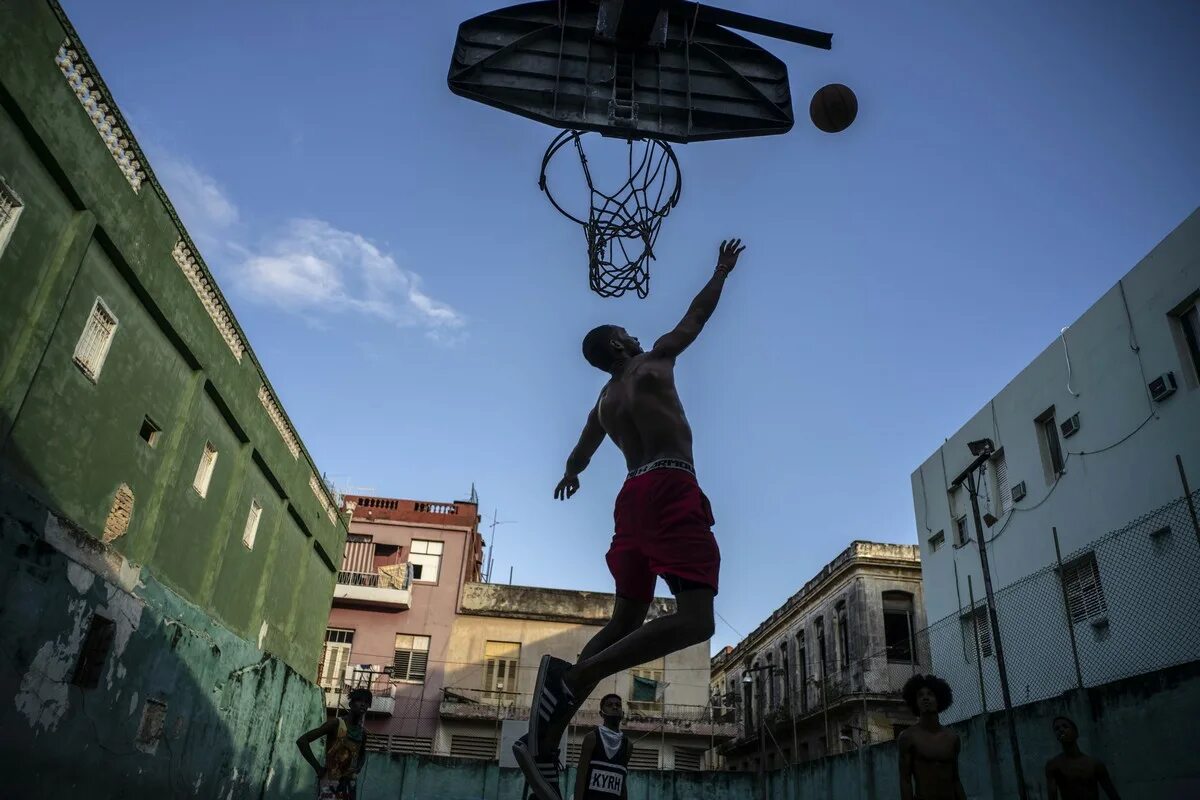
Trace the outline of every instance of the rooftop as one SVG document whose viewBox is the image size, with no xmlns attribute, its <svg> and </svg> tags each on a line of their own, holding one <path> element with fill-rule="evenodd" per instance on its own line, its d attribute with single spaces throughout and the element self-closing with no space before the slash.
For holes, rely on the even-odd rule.
<svg viewBox="0 0 1200 800">
<path fill-rule="evenodd" d="M 783 604 L 778 608 L 749 635 L 732 648 L 725 648 L 712 657 L 711 663 L 714 668 L 722 664 L 731 663 L 761 638 L 772 625 L 795 608 L 811 599 L 840 572 L 852 566 L 864 565 L 901 564 L 907 566 L 920 567 L 920 546 L 873 542 L 864 540 L 855 540 L 843 551 L 820 570 Z"/>
</svg>

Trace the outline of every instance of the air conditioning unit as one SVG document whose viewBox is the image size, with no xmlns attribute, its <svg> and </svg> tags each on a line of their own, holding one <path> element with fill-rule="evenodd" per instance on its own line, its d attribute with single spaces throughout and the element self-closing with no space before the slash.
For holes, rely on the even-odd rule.
<svg viewBox="0 0 1200 800">
<path fill-rule="evenodd" d="M 1021 481 L 1011 487 L 1011 498 L 1014 503 L 1021 501 L 1026 497 L 1026 485 L 1024 481 Z"/>
<path fill-rule="evenodd" d="M 1161 402 L 1176 392 L 1177 388 L 1176 380 L 1173 372 L 1167 372 L 1157 377 L 1148 384 L 1149 391 L 1153 399 L 1157 402 Z"/>
<path fill-rule="evenodd" d="M 1063 438 L 1068 438 L 1078 432 L 1080 428 L 1080 421 L 1079 414 L 1076 413 L 1060 424 L 1060 428 Z"/>
</svg>

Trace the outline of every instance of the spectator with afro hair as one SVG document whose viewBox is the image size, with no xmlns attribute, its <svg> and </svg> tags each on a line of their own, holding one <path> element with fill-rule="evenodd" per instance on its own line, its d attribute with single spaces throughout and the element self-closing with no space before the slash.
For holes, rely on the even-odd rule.
<svg viewBox="0 0 1200 800">
<path fill-rule="evenodd" d="M 905 702 L 919 719 L 918 723 L 902 732 L 899 738 L 901 799 L 907 800 L 967 800 L 959 775 L 958 760 L 961 744 L 957 733 L 941 724 L 938 715 L 950 707 L 953 701 L 952 689 L 947 682 L 937 676 L 917 674 L 911 677 L 901 691 Z"/>
</svg>

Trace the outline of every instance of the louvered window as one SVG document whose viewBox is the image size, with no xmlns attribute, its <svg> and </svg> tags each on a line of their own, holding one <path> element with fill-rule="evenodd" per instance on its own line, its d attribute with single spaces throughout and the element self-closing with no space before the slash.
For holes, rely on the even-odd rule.
<svg viewBox="0 0 1200 800">
<path fill-rule="evenodd" d="M 1064 565 L 1062 578 L 1066 593 L 1069 613 L 1072 622 L 1076 623 L 1102 616 L 1108 611 L 1103 592 L 1098 565 L 1094 553 L 1090 552 Z"/>
<path fill-rule="evenodd" d="M 392 677 L 397 680 L 418 683 L 424 683 L 427 669 L 430 640 L 428 636 L 398 634 L 396 640 L 392 673 Z"/>
</svg>

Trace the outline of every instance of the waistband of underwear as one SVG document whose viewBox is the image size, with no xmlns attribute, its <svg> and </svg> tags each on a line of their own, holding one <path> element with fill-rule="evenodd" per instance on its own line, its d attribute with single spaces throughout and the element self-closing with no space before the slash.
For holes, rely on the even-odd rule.
<svg viewBox="0 0 1200 800">
<path fill-rule="evenodd" d="M 627 480 L 631 479 L 655 470 L 664 469 L 675 469 L 684 471 L 695 476 L 696 472 L 694 467 L 691 463 L 680 459 L 666 458 L 656 460 L 633 470 L 629 471 L 627 475 Z"/>
</svg>

